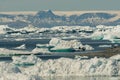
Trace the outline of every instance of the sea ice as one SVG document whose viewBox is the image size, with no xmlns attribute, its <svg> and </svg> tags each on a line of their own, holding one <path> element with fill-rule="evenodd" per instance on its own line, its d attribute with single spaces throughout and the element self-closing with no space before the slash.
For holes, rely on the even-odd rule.
<svg viewBox="0 0 120 80">
<path fill-rule="evenodd" d="M 50 59 L 46 60 L 42 60 L 33 55 L 31 55 L 29 56 L 13 57 L 13 62 L 0 62 L 0 79 L 3 80 L 36 80 L 40 80 L 41 77 L 56 76 L 119 76 L 120 74 L 120 55 L 116 55 L 109 58 L 98 58 L 96 57 L 89 59 L 85 56 L 85 59 L 84 59 L 81 57 L 80 56 L 73 59 L 68 58 Z M 23 64 L 25 63 L 34 63 L 34 65 L 28 66 L 19 66 L 15 64 Z"/>
<path fill-rule="evenodd" d="M 99 58 L 95 57 L 90 59 L 83 59 L 80 57 L 74 58 L 76 59 L 64 58 L 54 59 L 44 60 L 46 61 L 39 59 L 36 58 L 32 61 L 35 61 L 36 62 L 34 66 L 31 66 L 27 68 L 21 69 L 21 72 L 27 75 L 29 74 L 30 75 L 47 76 L 115 76 L 120 75 L 120 61 L 119 59 L 115 59 L 115 58 L 119 58 L 120 56 L 118 55 L 115 56 L 111 58 Z M 20 58 L 22 59 L 15 58 L 15 60 L 13 57 L 13 61 L 16 63 L 20 63 L 19 62 L 18 60 L 23 61 L 21 60 L 25 61 L 24 60 L 21 56 Z M 26 59 L 26 62 L 30 62 L 32 60 L 30 57 L 31 60 L 27 59 L 29 60 Z"/>
</svg>

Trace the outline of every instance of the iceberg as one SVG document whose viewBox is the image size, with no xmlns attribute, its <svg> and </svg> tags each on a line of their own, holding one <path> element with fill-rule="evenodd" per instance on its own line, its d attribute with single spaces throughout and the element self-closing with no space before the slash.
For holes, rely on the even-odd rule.
<svg viewBox="0 0 120 80">
<path fill-rule="evenodd" d="M 8 32 L 6 31 L 9 27 L 7 25 L 0 25 L 0 34 L 6 34 Z"/>
<path fill-rule="evenodd" d="M 13 49 L 26 49 L 26 48 L 25 44 L 23 44 L 19 46 Z"/>
<path fill-rule="evenodd" d="M 89 45 L 83 45 L 80 41 L 74 40 L 66 41 L 68 40 L 63 40 L 56 38 L 52 38 L 49 43 L 49 45 L 53 46 L 55 47 L 50 50 L 56 50 L 63 51 L 61 50 L 65 51 L 66 48 L 66 51 L 73 51 L 74 53 L 74 51 L 79 49 L 82 48 L 80 49 L 85 48 L 87 50 L 93 50 L 93 48 Z"/>
<path fill-rule="evenodd" d="M 94 40 L 103 40 L 104 36 L 102 32 L 97 31 L 95 32 L 91 35 L 91 38 Z"/>
<path fill-rule="evenodd" d="M 100 26 L 96 26 L 96 30 L 94 32 L 90 37 L 92 38 L 90 39 L 101 40 L 108 40 L 112 42 L 113 43 L 120 43 L 120 35 L 117 34 L 120 34 L 120 25 L 114 26 L 110 26 L 98 25 Z"/>
<path fill-rule="evenodd" d="M 37 47 L 33 49 L 32 52 L 45 54 L 51 54 L 48 48 L 39 48 Z"/>
</svg>

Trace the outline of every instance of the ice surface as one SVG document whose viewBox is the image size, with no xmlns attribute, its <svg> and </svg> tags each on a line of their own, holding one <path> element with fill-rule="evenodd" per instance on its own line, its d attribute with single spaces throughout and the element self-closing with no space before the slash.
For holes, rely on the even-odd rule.
<svg viewBox="0 0 120 80">
<path fill-rule="evenodd" d="M 29 56 L 13 57 L 13 62 L 0 62 L 0 79 L 3 80 L 36 80 L 40 80 L 41 77 L 56 76 L 116 76 L 120 75 L 120 55 L 116 55 L 112 57 L 108 58 L 99 58 L 95 57 L 90 59 L 87 58 L 87 56 L 83 57 L 77 57 L 74 59 L 66 58 L 52 59 L 46 60 L 42 60 L 33 55 L 31 55 Z M 24 65 L 25 63 L 29 64 L 30 63 L 34 64 L 34 65 L 26 67 L 25 68 Z M 23 65 L 23 66 L 19 66 L 15 64 L 18 64 Z M 86 59 L 83 59 L 84 58 Z"/>
<path fill-rule="evenodd" d="M 120 59 L 119 61 L 120 55 L 115 55 L 117 56 L 114 56 L 110 58 L 99 58 L 95 57 L 90 59 L 83 59 L 80 57 L 78 57 L 74 59 L 67 58 L 51 59 L 45 61 L 37 58 L 34 58 L 34 56 L 27 57 L 25 61 L 23 57 L 17 58 L 13 58 L 13 62 L 9 64 L 18 63 L 23 63 L 24 61 L 29 63 L 30 62 L 35 62 L 35 64 L 36 65 L 25 68 L 24 67 L 20 68 L 19 69 L 21 70 L 15 69 L 22 72 L 22 74 L 30 75 L 47 76 L 115 76 L 120 75 Z M 1 69 L 4 71 L 7 69 Z M 8 65 L 7 67 L 9 67 Z"/>
<path fill-rule="evenodd" d="M 0 80 L 40 80 L 40 76 L 28 74 L 23 73 L 22 74 L 23 70 L 16 66 L 12 63 L 0 62 Z"/>
</svg>

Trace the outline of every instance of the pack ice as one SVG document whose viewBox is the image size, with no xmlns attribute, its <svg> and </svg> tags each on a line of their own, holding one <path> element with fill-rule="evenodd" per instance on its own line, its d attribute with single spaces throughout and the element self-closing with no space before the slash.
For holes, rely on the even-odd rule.
<svg viewBox="0 0 120 80">
<path fill-rule="evenodd" d="M 95 57 L 90 59 L 84 59 L 84 60 L 80 57 L 72 59 L 68 58 L 51 59 L 47 60 L 42 60 L 33 55 L 28 56 L 14 57 L 13 58 L 13 62 L 0 62 L 0 79 L 3 80 L 34 80 L 38 80 L 41 78 L 39 77 L 48 76 L 116 76 L 120 75 L 120 55 L 116 55 L 109 58 L 99 58 Z M 25 63 L 34 63 L 34 65 L 27 67 L 19 66 L 15 64 L 23 64 Z"/>
</svg>

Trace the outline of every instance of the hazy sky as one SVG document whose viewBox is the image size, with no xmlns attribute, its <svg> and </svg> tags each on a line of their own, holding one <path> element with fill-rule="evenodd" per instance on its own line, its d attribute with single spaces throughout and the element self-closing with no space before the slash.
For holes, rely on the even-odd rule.
<svg viewBox="0 0 120 80">
<path fill-rule="evenodd" d="M 0 9 L 1 13 L 3 11 L 32 11 L 45 10 L 52 9 L 50 10 L 65 11 L 73 11 L 88 10 L 120 10 L 120 0 L 0 0 Z"/>
</svg>

